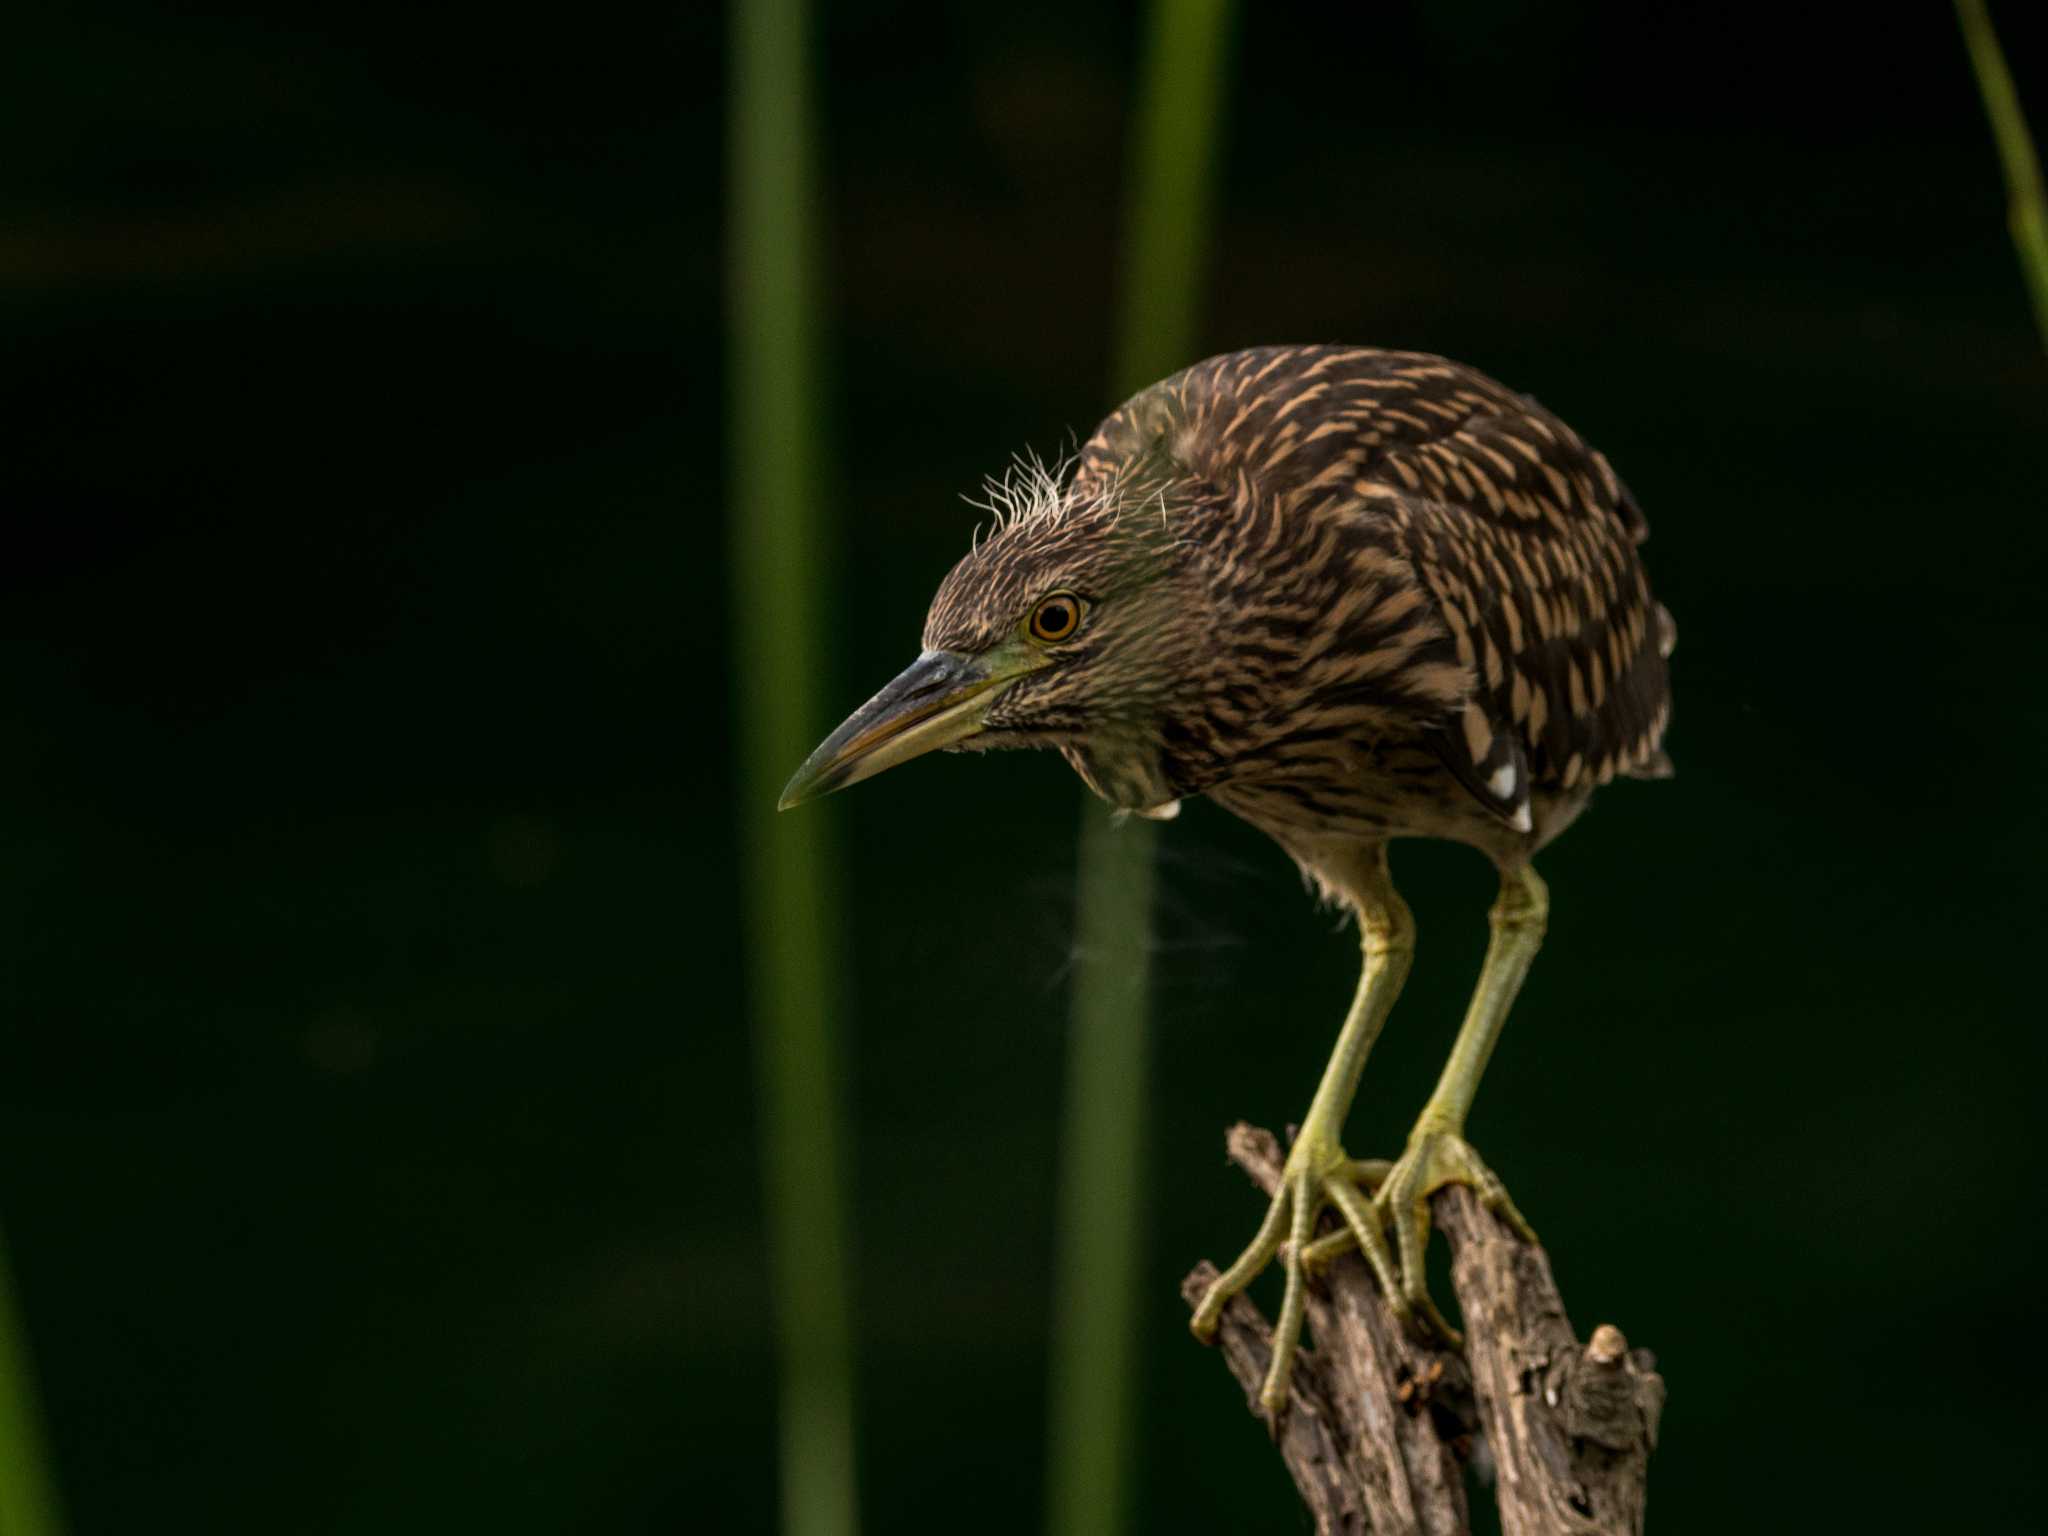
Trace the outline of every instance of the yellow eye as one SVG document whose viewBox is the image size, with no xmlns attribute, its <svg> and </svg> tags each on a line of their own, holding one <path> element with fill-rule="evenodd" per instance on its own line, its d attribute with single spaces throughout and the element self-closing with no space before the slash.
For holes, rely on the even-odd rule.
<svg viewBox="0 0 2048 1536">
<path fill-rule="evenodd" d="M 1076 594 L 1062 591 L 1051 594 L 1040 600 L 1030 616 L 1028 628 L 1032 637 L 1042 642 L 1055 643 L 1071 637 L 1080 625 L 1084 604 Z"/>
</svg>

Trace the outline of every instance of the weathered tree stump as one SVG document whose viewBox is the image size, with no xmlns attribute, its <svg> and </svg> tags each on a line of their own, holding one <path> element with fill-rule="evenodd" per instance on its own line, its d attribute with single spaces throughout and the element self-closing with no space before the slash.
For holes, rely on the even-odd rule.
<svg viewBox="0 0 2048 1536">
<path fill-rule="evenodd" d="M 1307 1319 L 1315 1346 L 1297 1354 L 1287 1407 L 1270 1430 L 1320 1536 L 1460 1536 L 1470 1530 L 1466 1480 L 1468 1462 L 1489 1473 L 1505 1536 L 1635 1536 L 1643 1529 L 1646 1473 L 1666 1390 L 1648 1349 L 1630 1349 L 1619 1329 L 1603 1323 L 1582 1346 L 1572 1331 L 1543 1250 L 1522 1241 L 1481 1207 L 1470 1191 L 1454 1185 L 1435 1196 L 1432 1216 L 1451 1244 L 1453 1285 L 1464 1319 L 1463 1353 L 1423 1343 L 1394 1321 L 1358 1254 L 1345 1254 L 1307 1289 Z M 1270 1326 L 1254 1304 L 1240 1294 L 1224 1310 L 1217 1343 L 1254 1412 L 1272 1346 Z M 1271 1133 L 1240 1123 L 1227 1135 L 1227 1153 L 1270 1195 L 1277 1189 L 1285 1157 Z M 1218 1271 L 1205 1260 L 1182 1283 L 1183 1296 L 1194 1306 Z"/>
</svg>

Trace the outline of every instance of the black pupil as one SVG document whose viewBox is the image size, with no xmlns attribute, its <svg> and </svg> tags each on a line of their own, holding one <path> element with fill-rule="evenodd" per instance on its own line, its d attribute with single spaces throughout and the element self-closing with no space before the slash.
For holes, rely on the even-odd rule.
<svg viewBox="0 0 2048 1536">
<path fill-rule="evenodd" d="M 1055 634 L 1063 634 L 1071 627 L 1072 617 L 1070 607 L 1066 602 L 1052 602 L 1040 609 L 1040 626 L 1042 630 Z"/>
</svg>

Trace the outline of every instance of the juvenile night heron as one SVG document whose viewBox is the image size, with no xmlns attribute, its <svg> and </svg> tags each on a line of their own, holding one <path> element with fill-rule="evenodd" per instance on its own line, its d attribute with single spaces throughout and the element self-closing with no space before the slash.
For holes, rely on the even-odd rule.
<svg viewBox="0 0 2048 1536">
<path fill-rule="evenodd" d="M 997 527 L 939 585 L 917 660 L 834 732 L 800 768 L 782 798 L 784 808 L 932 750 L 1052 747 L 1111 805 L 1151 817 L 1171 817 L 1183 797 L 1203 793 L 1275 838 L 1325 897 L 1356 912 L 1365 960 L 1357 991 L 1262 1226 L 1196 1309 L 1194 1332 L 1213 1338 L 1223 1305 L 1280 1254 L 1286 1286 L 1263 1403 L 1281 1407 L 1301 1326 L 1304 1269 L 1355 1243 L 1403 1320 L 1453 1336 L 1428 1296 L 1423 1262 L 1432 1192 L 1460 1182 L 1526 1238 L 1529 1226 L 1462 1134 L 1476 1085 L 1545 930 L 1547 892 L 1528 862 L 1614 777 L 1666 777 L 1667 667 L 1675 626 L 1652 596 L 1637 551 L 1647 524 L 1605 459 L 1548 410 L 1470 368 L 1430 355 L 1333 346 L 1249 349 L 1204 361 L 1140 393 L 1098 427 L 1069 478 L 1029 466 L 1000 487 Z M 1444 838 L 1479 848 L 1500 871 L 1490 947 L 1449 1061 L 1396 1162 L 1353 1161 L 1339 1140 L 1365 1061 L 1410 968 L 1415 926 L 1387 871 L 1386 844 L 1394 837 Z M 1318 1239 L 1316 1219 L 1329 1206 L 1341 1224 Z"/>
</svg>

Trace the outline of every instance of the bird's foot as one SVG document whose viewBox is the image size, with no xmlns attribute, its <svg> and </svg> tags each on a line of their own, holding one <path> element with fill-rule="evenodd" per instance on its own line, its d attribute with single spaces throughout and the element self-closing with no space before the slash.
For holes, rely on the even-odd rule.
<svg viewBox="0 0 2048 1536">
<path fill-rule="evenodd" d="M 1461 1342 L 1428 1295 L 1424 1258 L 1430 1226 L 1430 1199 L 1437 1190 L 1455 1183 L 1473 1188 L 1484 1208 L 1496 1214 L 1524 1240 L 1534 1245 L 1537 1236 L 1512 1201 L 1501 1181 L 1459 1133 L 1424 1122 L 1417 1126 L 1402 1157 L 1392 1164 L 1356 1164 L 1357 1169 L 1385 1169 L 1376 1181 L 1372 1208 L 1376 1222 L 1394 1227 L 1401 1275 L 1397 1285 L 1374 1263 L 1391 1306 L 1397 1298 L 1406 1305 L 1394 1309 L 1425 1320 L 1453 1344 Z M 1357 1243 L 1349 1221 L 1345 1227 L 1310 1244 L 1304 1256 L 1311 1269 L 1325 1263 Z"/>
<path fill-rule="evenodd" d="M 1304 1135 L 1293 1145 L 1283 1169 L 1279 1188 L 1255 1237 L 1232 1265 L 1213 1282 L 1191 1318 L 1191 1330 L 1203 1343 L 1213 1342 L 1225 1304 L 1244 1289 L 1278 1256 L 1286 1278 L 1282 1306 L 1274 1329 L 1271 1361 L 1259 1399 L 1267 1414 L 1278 1414 L 1287 1402 L 1289 1378 L 1302 1327 L 1304 1278 L 1317 1245 L 1311 1242 L 1317 1217 L 1327 1204 L 1342 1216 L 1342 1247 L 1359 1247 L 1373 1268 L 1390 1305 L 1404 1322 L 1411 1321 L 1407 1295 L 1398 1284 L 1382 1222 L 1367 1192 L 1390 1176 L 1397 1165 L 1350 1160 L 1333 1138 Z"/>
</svg>

